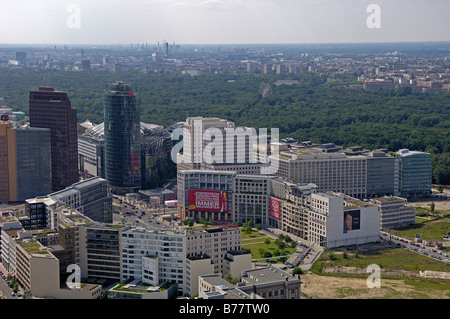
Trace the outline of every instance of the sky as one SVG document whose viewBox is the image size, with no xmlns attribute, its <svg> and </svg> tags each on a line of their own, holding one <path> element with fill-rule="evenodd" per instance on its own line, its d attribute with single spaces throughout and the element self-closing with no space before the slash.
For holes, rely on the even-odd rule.
<svg viewBox="0 0 450 319">
<path fill-rule="evenodd" d="M 450 0 L 131 0 L 127 1 L 121 0 L 0 0 L 0 44 L 117 44 L 170 42 L 180 44 L 323 43 L 397 42 L 438 41 L 450 41 L 450 20 L 448 16 L 450 9 Z M 376 5 L 375 10 L 368 10 L 371 5 Z"/>
</svg>

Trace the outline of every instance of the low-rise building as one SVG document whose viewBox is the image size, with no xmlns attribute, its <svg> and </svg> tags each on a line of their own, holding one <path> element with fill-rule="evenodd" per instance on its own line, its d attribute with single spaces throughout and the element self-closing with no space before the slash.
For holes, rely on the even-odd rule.
<svg viewBox="0 0 450 319">
<path fill-rule="evenodd" d="M 241 277 L 241 281 L 235 286 L 222 278 L 221 274 L 207 274 L 199 277 L 199 297 L 209 299 L 211 295 L 215 295 L 216 299 L 223 299 L 228 298 L 227 294 L 231 293 L 230 299 L 255 299 L 259 298 L 268 299 L 300 299 L 301 293 L 301 282 L 300 278 L 294 276 L 288 272 L 271 266 L 262 268 L 243 270 Z"/>
<path fill-rule="evenodd" d="M 415 209 L 406 205 L 407 199 L 395 196 L 385 197 L 371 199 L 370 202 L 379 207 L 380 215 L 380 229 L 390 229 L 407 226 L 415 223 Z"/>
</svg>

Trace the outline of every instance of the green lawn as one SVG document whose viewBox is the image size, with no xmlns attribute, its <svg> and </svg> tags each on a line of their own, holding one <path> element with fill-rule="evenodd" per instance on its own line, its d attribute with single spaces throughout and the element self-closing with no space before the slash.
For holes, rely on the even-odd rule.
<svg viewBox="0 0 450 319">
<path fill-rule="evenodd" d="M 395 269 L 411 271 L 419 271 L 428 270 L 448 272 L 450 271 L 450 266 L 444 263 L 408 250 L 400 248 L 395 248 L 393 249 L 389 249 L 368 251 L 360 252 L 357 258 L 354 254 L 349 254 L 347 259 L 343 257 L 342 253 L 330 249 L 323 253 L 317 262 L 323 268 L 327 267 L 342 266 L 363 268 L 367 268 L 371 264 L 377 264 L 383 269 Z M 336 260 L 330 260 L 333 255 Z"/>
<path fill-rule="evenodd" d="M 260 249 L 271 252 L 273 256 L 275 251 L 284 251 L 284 255 L 289 255 L 293 254 L 296 250 L 295 248 L 285 247 L 287 248 L 280 249 L 274 244 L 275 239 L 273 239 L 254 230 L 251 234 L 247 234 L 244 232 L 241 233 L 241 244 L 243 249 L 251 250 L 252 255 L 252 259 L 258 259 L 263 258 L 260 253 Z M 271 242 L 268 246 L 264 243 L 266 239 L 270 239 Z M 273 259 L 275 262 L 276 258 Z"/>
<path fill-rule="evenodd" d="M 443 219 L 434 221 L 425 221 L 421 219 L 420 222 L 409 226 L 395 229 L 391 230 L 391 234 L 399 236 L 408 239 L 412 240 L 416 237 L 416 233 L 420 235 L 420 239 L 428 241 L 443 241 L 442 237 L 450 230 L 450 223 L 447 219 Z"/>
</svg>

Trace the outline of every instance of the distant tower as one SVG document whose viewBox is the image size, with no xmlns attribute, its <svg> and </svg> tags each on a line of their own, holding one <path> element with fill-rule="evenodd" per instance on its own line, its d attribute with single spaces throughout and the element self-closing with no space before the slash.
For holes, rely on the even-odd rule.
<svg viewBox="0 0 450 319">
<path fill-rule="evenodd" d="M 16 59 L 19 63 L 19 65 L 25 66 L 26 64 L 26 52 L 16 52 Z"/>
<path fill-rule="evenodd" d="M 83 71 L 91 70 L 90 69 L 90 60 L 84 59 L 86 60 L 82 60 L 81 63 L 81 67 Z"/>
<path fill-rule="evenodd" d="M 104 134 L 105 156 L 105 174 L 108 185 L 113 193 L 120 194 L 135 192 L 141 188 L 141 174 L 140 155 L 141 151 L 140 120 L 137 97 L 132 91 L 130 86 L 121 82 L 113 82 L 105 93 L 103 102 L 104 108 Z"/>
<path fill-rule="evenodd" d="M 81 58 L 84 59 L 84 51 L 85 50 L 81 49 Z"/>
<path fill-rule="evenodd" d="M 167 57 L 169 54 L 169 46 L 168 42 L 165 42 L 164 46 L 165 44 L 165 56 Z"/>
</svg>

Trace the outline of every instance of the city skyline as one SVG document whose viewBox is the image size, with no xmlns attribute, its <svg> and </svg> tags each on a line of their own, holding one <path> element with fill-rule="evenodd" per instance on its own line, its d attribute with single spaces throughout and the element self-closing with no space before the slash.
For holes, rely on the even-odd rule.
<svg viewBox="0 0 450 319">
<path fill-rule="evenodd" d="M 445 17 L 450 8 L 450 3 L 442 0 L 438 0 L 431 3 L 421 0 L 408 1 L 402 0 L 357 1 L 353 0 L 336 1 L 308 0 L 259 1 L 253 0 L 159 0 L 146 1 L 136 0 L 131 4 L 118 0 L 104 0 L 93 3 L 83 0 L 52 3 L 45 1 L 37 3 L 26 0 L 19 3 L 3 3 L 0 15 L 0 26 L 10 31 L 0 37 L 0 44 L 13 44 L 61 43 L 70 44 L 117 44 L 143 42 L 148 43 L 204 44 L 309 43 L 346 43 L 446 41 L 450 40 L 446 32 L 450 26 L 450 21 Z M 374 11 L 373 4 L 379 9 L 378 13 Z"/>
</svg>

